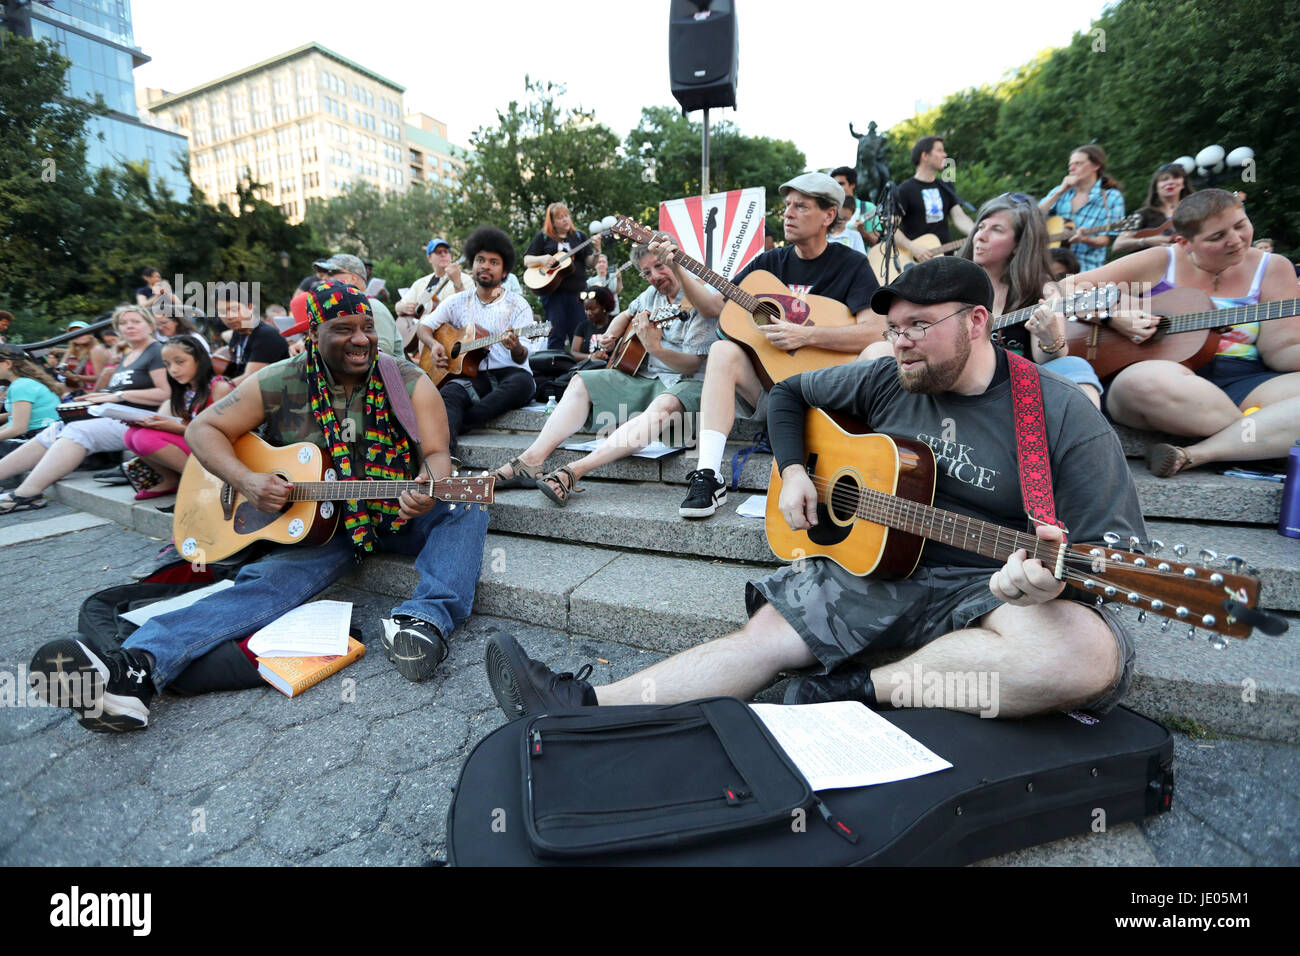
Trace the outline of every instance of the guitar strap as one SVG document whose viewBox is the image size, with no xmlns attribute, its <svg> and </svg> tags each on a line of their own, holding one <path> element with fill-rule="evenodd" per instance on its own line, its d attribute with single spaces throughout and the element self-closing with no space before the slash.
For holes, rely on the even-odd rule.
<svg viewBox="0 0 1300 956">
<path fill-rule="evenodd" d="M 1047 443 L 1040 377 L 1034 363 L 1013 352 L 1007 351 L 1016 434 L 1020 480 L 1023 500 L 1028 514 L 1039 522 L 1064 528 L 1055 515 L 1049 452 Z"/>
<path fill-rule="evenodd" d="M 417 419 L 398 366 L 396 360 L 384 353 L 378 353 L 377 360 L 380 374 L 394 414 L 417 450 L 422 456 Z"/>
</svg>

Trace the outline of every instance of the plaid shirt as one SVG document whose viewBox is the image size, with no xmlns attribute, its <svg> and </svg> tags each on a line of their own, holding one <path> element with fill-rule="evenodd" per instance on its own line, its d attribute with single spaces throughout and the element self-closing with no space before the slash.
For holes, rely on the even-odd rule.
<svg viewBox="0 0 1300 956">
<path fill-rule="evenodd" d="M 1065 190 L 1048 210 L 1047 215 L 1056 215 L 1074 222 L 1076 229 L 1092 228 L 1121 220 L 1125 217 L 1125 205 L 1123 195 L 1115 189 L 1103 190 L 1099 179 L 1089 192 L 1088 201 L 1076 211 L 1071 209 L 1075 193 L 1074 187 Z M 1108 247 L 1090 245 L 1082 243 L 1071 243 L 1071 250 L 1079 261 L 1081 272 L 1098 268 L 1104 264 Z"/>
</svg>

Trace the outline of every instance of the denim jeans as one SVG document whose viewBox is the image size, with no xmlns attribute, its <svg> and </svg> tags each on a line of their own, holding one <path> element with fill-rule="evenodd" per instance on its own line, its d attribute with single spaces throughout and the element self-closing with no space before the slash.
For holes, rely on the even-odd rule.
<svg viewBox="0 0 1300 956">
<path fill-rule="evenodd" d="M 356 553 L 341 530 L 328 543 L 314 548 L 282 546 L 263 559 L 241 569 L 232 586 L 186 608 L 150 619 L 124 642 L 123 647 L 150 652 L 156 662 L 151 679 L 159 692 L 193 661 L 226 641 L 246 637 L 319 593 L 353 568 Z M 488 521 L 487 512 L 474 507 L 450 509 L 447 503 L 438 502 L 432 510 L 407 524 L 399 533 L 379 536 L 375 550 L 415 556 L 419 581 L 415 594 L 392 610 L 434 624 L 445 637 L 470 615 L 480 571 Z"/>
</svg>

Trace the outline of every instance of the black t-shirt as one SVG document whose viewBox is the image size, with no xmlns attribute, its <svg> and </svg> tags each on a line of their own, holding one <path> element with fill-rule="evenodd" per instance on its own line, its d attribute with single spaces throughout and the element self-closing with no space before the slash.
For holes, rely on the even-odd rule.
<svg viewBox="0 0 1300 956">
<path fill-rule="evenodd" d="M 243 374 L 248 363 L 259 363 L 270 364 L 289 357 L 287 340 L 272 327 L 264 323 L 259 323 L 248 336 L 237 333 L 231 337 L 231 359 L 226 372 L 227 377 L 234 378 Z"/>
<path fill-rule="evenodd" d="M 950 210 L 959 203 L 953 191 L 939 179 L 926 183 L 911 177 L 895 189 L 895 196 L 901 218 L 900 228 L 909 241 L 925 233 L 935 234 L 944 244 L 952 239 L 946 220 Z"/>
<path fill-rule="evenodd" d="M 758 270 L 769 271 L 798 294 L 810 294 L 830 298 L 844 303 L 852 315 L 870 307 L 870 301 L 879 284 L 865 256 L 839 243 L 829 243 L 822 254 L 813 260 L 799 258 L 793 245 L 779 247 L 762 253 L 749 263 L 733 280 L 738 285 L 752 272 Z"/>
<path fill-rule="evenodd" d="M 1153 228 L 1162 225 L 1168 221 L 1168 218 L 1163 211 L 1152 207 L 1144 206 L 1137 211 L 1139 218 L 1138 230 Z M 1172 224 L 1167 231 L 1172 233 Z"/>
<path fill-rule="evenodd" d="M 151 389 L 155 387 L 150 370 L 165 368 L 161 353 L 163 345 L 153 341 L 129 367 L 118 366 L 104 391 L 109 392 L 120 392 L 128 390 L 140 390 Z M 156 409 L 159 403 L 128 401 L 124 399 L 122 403 L 143 408 Z"/>
<path fill-rule="evenodd" d="M 146 299 L 150 299 L 154 296 L 154 292 L 150 286 L 143 286 L 136 289 L 135 294 L 138 302 L 138 297 L 142 296 Z"/>
<path fill-rule="evenodd" d="M 589 245 L 572 256 L 573 268 L 567 272 L 554 294 L 577 294 L 585 290 L 587 286 L 588 258 L 593 250 Z M 528 256 L 559 255 L 559 244 L 544 232 L 538 232 L 524 254 Z M 579 232 L 569 234 L 565 241 L 570 249 L 574 249 L 588 238 L 583 234 Z"/>
<path fill-rule="evenodd" d="M 593 337 L 603 333 L 609 324 L 607 320 L 604 329 L 597 329 L 590 319 L 584 319 L 574 332 L 573 338 L 582 340 L 581 352 L 589 355 L 593 350 Z"/>
</svg>

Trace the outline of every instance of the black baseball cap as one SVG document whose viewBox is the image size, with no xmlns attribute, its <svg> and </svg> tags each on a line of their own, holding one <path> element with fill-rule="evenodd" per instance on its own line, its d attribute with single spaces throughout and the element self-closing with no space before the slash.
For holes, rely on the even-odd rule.
<svg viewBox="0 0 1300 956">
<path fill-rule="evenodd" d="M 904 270 L 894 282 L 877 290 L 871 298 L 871 309 L 879 315 L 886 315 L 896 296 L 912 303 L 927 305 L 948 302 L 959 302 L 993 308 L 994 292 L 990 279 L 983 268 L 968 259 L 952 256 L 937 256 Z"/>
</svg>

